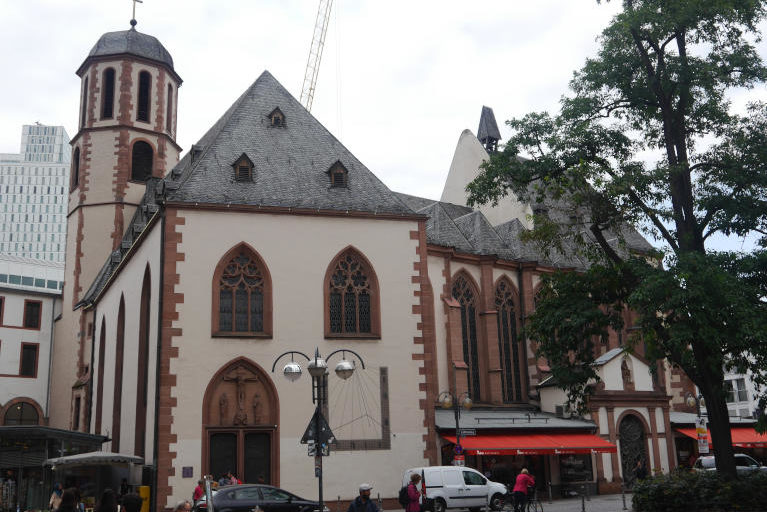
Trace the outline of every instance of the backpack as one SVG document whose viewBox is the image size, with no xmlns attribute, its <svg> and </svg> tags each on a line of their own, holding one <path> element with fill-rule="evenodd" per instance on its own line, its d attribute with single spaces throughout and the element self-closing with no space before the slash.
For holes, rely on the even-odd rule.
<svg viewBox="0 0 767 512">
<path fill-rule="evenodd" d="M 405 508 L 407 507 L 410 501 L 409 499 L 408 488 L 409 483 L 408 485 L 403 486 L 399 491 L 398 497 L 398 501 L 401 506 Z"/>
</svg>

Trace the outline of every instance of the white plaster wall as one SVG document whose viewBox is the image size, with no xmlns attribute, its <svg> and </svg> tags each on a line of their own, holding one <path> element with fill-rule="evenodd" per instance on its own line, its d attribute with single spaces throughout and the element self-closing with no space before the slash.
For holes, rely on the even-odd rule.
<svg viewBox="0 0 767 512">
<path fill-rule="evenodd" d="M 449 389 L 448 371 L 449 363 L 447 353 L 447 340 L 445 306 L 442 296 L 445 279 L 443 275 L 444 265 L 444 258 L 436 256 L 428 256 L 428 268 L 429 278 L 432 286 L 434 301 L 435 325 L 436 354 L 437 366 L 438 391 Z"/>
<path fill-rule="evenodd" d="M 170 372 L 178 377 L 171 394 L 179 400 L 173 411 L 172 431 L 179 440 L 170 446 L 194 471 L 195 479 L 201 472 L 202 399 L 211 376 L 234 358 L 245 355 L 269 373 L 276 356 L 289 349 L 310 353 L 317 347 L 323 355 L 342 347 L 356 350 L 370 367 L 388 366 L 392 445 L 390 451 L 336 452 L 325 460 L 325 495 L 351 498 L 357 494 L 355 485 L 349 483 L 350 469 L 354 474 L 353 480 L 368 481 L 385 495 L 394 496 L 403 468 L 424 465 L 423 414 L 418 405 L 425 394 L 417 390 L 425 378 L 418 373 L 422 362 L 413 360 L 410 354 L 424 351 L 422 346 L 413 344 L 413 337 L 421 335 L 416 325 L 420 318 L 411 312 L 419 299 L 413 295 L 417 285 L 411 282 L 418 241 L 410 239 L 410 231 L 418 229 L 415 221 L 406 221 L 214 212 L 182 211 L 186 223 L 179 227 L 183 240 L 178 249 L 186 255 L 176 267 L 182 278 L 174 291 L 185 296 L 173 327 L 181 327 L 184 333 L 172 341 L 179 350 L 179 357 L 171 360 Z M 273 339 L 245 339 L 211 338 L 211 312 L 212 278 L 215 267 L 227 251 L 244 240 L 260 254 L 271 275 L 273 295 Z M 369 259 L 379 281 L 382 334 L 380 340 L 324 340 L 323 279 L 334 256 L 351 244 Z M 304 497 L 317 497 L 312 461 L 299 441 L 313 411 L 308 375 L 293 383 L 284 380 L 278 370 L 272 379 L 279 395 L 280 485 Z M 166 506 L 188 497 L 192 479 L 182 479 L 180 470 L 168 481 L 173 489 Z M 331 374 L 330 390 L 337 385 Z"/>
<path fill-rule="evenodd" d="M 508 278 L 511 283 L 519 290 L 518 274 L 514 271 L 498 268 L 493 268 L 493 279 L 494 285 L 502 277 Z"/>
<path fill-rule="evenodd" d="M 453 278 L 462 270 L 469 274 L 474 281 L 473 285 L 476 287 L 478 294 L 480 290 L 480 280 L 481 272 L 479 266 L 474 264 L 465 263 L 461 263 L 453 261 L 450 268 Z M 479 300 L 479 297 L 476 298 Z"/>
<path fill-rule="evenodd" d="M 655 411 L 656 427 L 658 434 L 665 434 L 665 423 L 663 413 L 663 408 L 659 407 L 655 407 Z"/>
<path fill-rule="evenodd" d="M 609 429 L 608 416 L 606 407 L 601 407 L 598 409 L 599 427 L 599 434 L 604 435 L 609 435 Z"/>
<path fill-rule="evenodd" d="M 660 464 L 663 472 L 667 474 L 670 470 L 670 466 L 668 458 L 667 441 L 665 437 L 659 437 L 658 441 L 660 454 Z"/>
<path fill-rule="evenodd" d="M 121 295 L 125 301 L 125 329 L 123 359 L 123 375 L 121 403 L 120 453 L 134 454 L 135 434 L 135 416 L 137 395 L 138 347 L 140 308 L 140 301 L 145 269 L 149 263 L 151 280 L 149 327 L 148 376 L 147 396 L 148 400 L 145 443 L 145 463 L 150 464 L 153 459 L 157 345 L 159 294 L 161 223 L 157 222 L 130 259 L 115 277 L 113 282 L 98 302 L 95 309 L 96 318 L 95 322 L 92 414 L 96 415 L 96 402 L 98 390 L 98 365 L 102 356 L 99 352 L 99 339 L 102 322 L 106 321 L 105 342 L 104 389 L 102 407 L 102 433 L 113 432 L 112 418 L 114 401 L 114 379 L 118 313 Z M 95 416 L 91 422 L 91 430 L 95 430 Z M 103 449 L 111 449 L 110 441 Z"/>
<path fill-rule="evenodd" d="M 486 150 L 472 132 L 466 128 L 460 135 L 441 197 L 441 201 L 462 205 L 466 205 L 466 186 L 479 175 L 479 167 L 488 157 Z M 519 219 L 527 228 L 531 228 L 532 224 L 528 217 L 533 212 L 528 206 L 518 201 L 512 193 L 501 199 L 498 205 L 481 205 L 479 209 L 493 226 L 501 224 L 515 218 Z"/>
<path fill-rule="evenodd" d="M 555 386 L 547 387 L 539 388 L 540 396 L 540 406 L 542 411 L 552 413 L 556 413 L 556 405 L 567 404 L 567 395 L 565 391 Z"/>
<path fill-rule="evenodd" d="M 605 386 L 605 390 L 623 390 L 623 383 L 621 369 L 621 365 L 622 357 L 615 357 L 606 364 L 602 365 L 598 371 L 601 379 Z"/>
<path fill-rule="evenodd" d="M 4 303 L 0 331 L 0 406 L 4 405 L 10 400 L 17 397 L 27 397 L 36 401 L 45 414 L 47 410 L 47 391 L 48 387 L 51 346 L 53 296 L 40 294 L 27 293 L 23 291 L 3 288 L 0 293 Z M 38 343 L 37 375 L 35 378 L 19 376 L 22 343 Z M 23 325 L 24 304 L 25 300 L 41 301 L 42 305 L 40 330 L 19 328 Z"/>
<path fill-rule="evenodd" d="M 635 391 L 652 391 L 653 387 L 652 376 L 650 372 L 650 368 L 643 362 L 633 355 L 629 355 L 633 366 L 632 376 L 634 380 Z"/>
<path fill-rule="evenodd" d="M 604 474 L 606 481 L 611 482 L 614 480 L 614 475 L 612 469 L 611 454 L 607 453 L 603 453 L 599 455 L 602 457 L 602 461 Z"/>
</svg>

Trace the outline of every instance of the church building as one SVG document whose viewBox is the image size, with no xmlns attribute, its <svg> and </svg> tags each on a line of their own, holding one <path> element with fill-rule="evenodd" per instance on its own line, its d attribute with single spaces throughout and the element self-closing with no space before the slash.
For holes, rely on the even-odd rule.
<svg viewBox="0 0 767 512">
<path fill-rule="evenodd" d="M 606 491 L 641 458 L 663 472 L 675 466 L 668 420 L 672 375 L 652 381 L 641 353 L 626 360 L 618 348 L 626 333 L 613 333 L 602 348 L 606 380 L 613 379 L 590 417 L 570 418 L 548 380 L 546 362 L 535 358 L 534 343 L 518 334 L 533 309 L 541 275 L 559 268 L 578 270 L 586 265 L 573 254 L 542 255 L 519 239 L 539 207 L 551 216 L 568 214 L 559 204 L 532 205 L 511 199 L 496 207 L 468 208 L 464 189 L 501 138 L 491 109 L 484 107 L 477 136 L 466 130 L 460 137 L 441 202 L 391 191 L 284 88 L 268 71 L 263 72 L 184 156 L 175 139 L 180 78 L 170 54 L 156 38 L 136 31 L 136 27 L 102 35 L 77 71 L 81 81 L 79 129 L 73 139 L 63 311 L 56 323 L 49 424 L 108 437 L 102 450 L 142 458 L 146 471 L 131 483 L 151 485 L 155 511 L 189 497 L 198 477 L 232 471 L 244 482 L 268 482 L 309 498 L 317 496 L 314 462 L 301 440 L 314 410 L 309 372 L 294 381 L 283 378 L 284 352 L 335 354 L 328 368 L 347 358 L 356 369 L 348 381 L 329 375 L 326 417 L 336 439 L 324 464 L 326 497 L 354 498 L 358 481 L 368 481 L 392 507 L 405 468 L 457 462 L 456 455 L 502 482 L 525 465 L 558 491 L 577 481 Z M 445 396 L 474 402 L 455 422 L 454 411 L 439 407 Z M 628 250 L 646 254 L 651 247 L 638 233 L 627 227 Z M 632 445 L 624 451 L 618 435 L 625 420 L 632 425 Z"/>
</svg>

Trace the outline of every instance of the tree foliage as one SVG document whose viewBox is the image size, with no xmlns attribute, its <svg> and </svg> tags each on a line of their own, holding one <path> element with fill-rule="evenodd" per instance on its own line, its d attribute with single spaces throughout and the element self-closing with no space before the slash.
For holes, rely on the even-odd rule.
<svg viewBox="0 0 767 512">
<path fill-rule="evenodd" d="M 501 152 L 491 155 L 477 179 L 468 186 L 470 204 L 498 202 L 511 193 L 531 203 L 564 197 L 583 214 L 582 231 L 565 221 L 552 231 L 550 223 L 537 223 L 530 240 L 576 240 L 591 263 L 586 272 L 559 272 L 546 279 L 527 333 L 539 342 L 539 355 L 548 358 L 553 373 L 575 400 L 583 400 L 593 377 L 594 343 L 610 329 L 622 329 L 621 307 L 629 307 L 639 314 L 637 338 L 641 337 L 651 357 L 664 358 L 683 369 L 700 388 L 705 399 L 719 469 L 735 476 L 723 380 L 725 366 L 754 373 L 757 385 L 766 385 L 767 348 L 767 105 L 753 102 L 743 114 L 733 113 L 729 92 L 765 84 L 767 70 L 754 45 L 761 37 L 756 25 L 765 18 L 765 0 L 623 0 L 623 9 L 601 34 L 599 52 L 575 73 L 558 113 L 535 112 L 507 122 L 514 133 Z M 760 247 L 750 253 L 716 252 L 707 247 L 714 234 L 761 237 Z M 621 236 L 633 224 L 664 247 L 662 255 L 636 254 Z M 760 392 L 762 409 L 767 405 L 765 394 Z"/>
</svg>

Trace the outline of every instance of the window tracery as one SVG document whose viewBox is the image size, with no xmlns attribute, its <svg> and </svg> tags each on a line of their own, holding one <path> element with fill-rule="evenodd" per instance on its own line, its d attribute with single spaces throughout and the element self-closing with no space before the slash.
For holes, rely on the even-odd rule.
<svg viewBox="0 0 767 512">
<path fill-rule="evenodd" d="M 520 372 L 520 348 L 517 333 L 517 322 L 516 309 L 514 300 L 515 292 L 512 286 L 503 278 L 497 285 L 495 295 L 495 306 L 498 313 L 497 317 L 498 325 L 498 337 L 503 397 L 504 402 L 522 401 L 522 392 Z"/>
<path fill-rule="evenodd" d="M 348 250 L 338 258 L 330 271 L 327 287 L 327 299 L 328 323 L 326 331 L 329 336 L 360 335 L 374 335 L 378 333 L 378 313 L 377 309 L 378 299 L 377 281 L 371 268 L 364 258 L 353 250 Z"/>
<path fill-rule="evenodd" d="M 464 275 L 459 275 L 453 280 L 452 295 L 460 304 L 462 341 L 464 361 L 469 368 L 468 389 L 471 399 L 478 400 L 480 396 L 480 374 L 477 335 L 477 294 Z"/>
<path fill-rule="evenodd" d="M 226 336 L 267 336 L 271 334 L 271 295 L 270 280 L 264 264 L 256 254 L 243 244 L 223 257 L 214 276 L 214 334 Z"/>
</svg>

